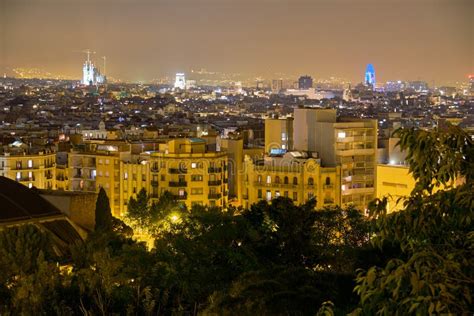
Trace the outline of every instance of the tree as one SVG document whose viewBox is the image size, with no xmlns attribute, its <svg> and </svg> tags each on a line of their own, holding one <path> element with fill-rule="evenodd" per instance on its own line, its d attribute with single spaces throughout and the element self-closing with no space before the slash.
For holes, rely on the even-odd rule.
<svg viewBox="0 0 474 316">
<path fill-rule="evenodd" d="M 370 223 L 360 211 L 350 206 L 345 209 L 336 206 L 334 207 L 327 207 L 316 212 L 312 236 L 313 245 L 316 256 L 315 262 L 319 268 L 328 271 L 347 273 L 352 273 L 359 263 L 358 257 L 361 250 L 368 250 Z"/>
<path fill-rule="evenodd" d="M 0 314 L 37 314 L 50 309 L 58 305 L 58 301 L 56 291 L 60 286 L 60 277 L 57 262 L 59 258 L 55 255 L 49 234 L 40 230 L 37 226 L 31 225 L 25 225 L 21 226 L 6 228 L 0 232 Z"/>
<path fill-rule="evenodd" d="M 399 248 L 399 255 L 393 258 L 383 267 L 374 266 L 366 271 L 359 271 L 356 290 L 360 297 L 360 303 L 354 314 L 450 314 L 464 314 L 473 312 L 472 292 L 474 288 L 474 202 L 473 193 L 474 151 L 472 138 L 460 128 L 452 126 L 442 129 L 435 129 L 431 131 L 413 130 L 399 130 L 395 133 L 400 137 L 400 148 L 408 151 L 407 159 L 410 165 L 410 169 L 417 182 L 414 190 L 404 206 L 404 210 L 388 215 L 386 211 L 386 199 L 375 201 L 370 207 L 372 217 L 376 222 L 373 243 L 382 249 L 387 243 Z"/>
<path fill-rule="evenodd" d="M 149 203 L 149 197 L 146 191 L 143 187 L 137 195 L 137 198 L 130 197 L 128 205 L 126 217 L 135 225 L 142 228 L 146 227 L 149 223 L 151 218 Z"/>
<path fill-rule="evenodd" d="M 291 199 L 280 197 L 275 199 L 270 204 L 266 201 L 261 201 L 251 206 L 251 208 L 243 212 L 243 216 L 249 224 L 247 237 L 249 243 L 253 245 L 255 251 L 259 256 L 259 258 L 269 264 L 296 265 L 305 265 L 309 266 L 314 258 L 314 253 L 312 245 L 312 234 L 316 216 L 314 209 L 316 201 L 312 199 L 303 205 L 299 206 L 294 205 Z"/>
<path fill-rule="evenodd" d="M 109 200 L 105 191 L 102 187 L 99 192 L 98 197 L 96 202 L 95 217 L 95 230 L 101 232 L 110 232 L 113 226 L 112 221 L 112 215 Z"/>
<path fill-rule="evenodd" d="M 328 300 L 334 301 L 340 306 L 348 303 L 352 296 L 353 283 L 351 275 L 342 275 L 319 272 L 301 267 L 275 266 L 270 268 L 263 268 L 257 271 L 252 271 L 244 273 L 235 280 L 228 289 L 221 290 L 213 294 L 209 299 L 210 303 L 204 314 L 219 315 L 315 315 L 322 304 Z"/>
</svg>

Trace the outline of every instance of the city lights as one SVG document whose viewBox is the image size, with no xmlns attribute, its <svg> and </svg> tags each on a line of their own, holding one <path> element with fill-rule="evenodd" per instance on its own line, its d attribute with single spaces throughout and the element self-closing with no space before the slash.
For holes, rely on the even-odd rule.
<svg viewBox="0 0 474 316">
<path fill-rule="evenodd" d="M 472 0 L 346 0 L 118 1 L 4 0 L 1 5 L 0 74 L 0 315 L 474 315 L 472 296 L 474 273 L 473 250 L 474 76 L 472 72 Z"/>
</svg>

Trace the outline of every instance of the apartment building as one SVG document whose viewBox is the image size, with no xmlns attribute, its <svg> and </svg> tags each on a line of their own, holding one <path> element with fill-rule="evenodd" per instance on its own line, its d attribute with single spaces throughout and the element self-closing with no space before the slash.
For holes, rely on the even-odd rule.
<svg viewBox="0 0 474 316">
<path fill-rule="evenodd" d="M 265 152 L 268 154 L 279 154 L 293 149 L 293 117 L 271 117 L 265 119 Z"/>
<path fill-rule="evenodd" d="M 339 184 L 341 180 L 341 170 L 339 166 L 322 168 L 317 157 L 312 157 L 306 153 L 302 152 L 289 152 L 281 157 L 267 157 L 262 161 L 256 161 L 247 156 L 245 158 L 243 174 L 243 182 L 242 186 L 244 191 L 242 197 L 243 202 L 242 205 L 246 208 L 260 200 L 265 200 L 269 201 L 274 198 L 281 196 L 292 199 L 297 204 L 302 204 L 311 199 L 316 199 L 318 208 L 339 204 L 341 192 Z"/>
<path fill-rule="evenodd" d="M 375 183 L 377 156 L 377 121 L 373 120 L 336 118 L 336 109 L 297 108 L 294 113 L 295 149 L 305 151 L 318 153 L 323 167 L 332 167 L 341 166 L 341 180 L 340 184 L 341 198 L 338 204 L 343 205 L 352 204 L 361 209 L 365 209 L 370 201 L 375 198 Z"/>
<path fill-rule="evenodd" d="M 153 152 L 149 154 L 150 181 L 151 185 L 150 191 L 153 197 L 158 197 L 166 191 L 170 192 L 175 196 L 177 200 L 183 202 L 189 208 L 196 204 L 203 205 L 226 207 L 228 202 L 228 158 L 226 152 L 207 151 L 205 140 L 198 138 L 187 138 L 171 140 L 160 148 L 160 152 Z"/>
<path fill-rule="evenodd" d="M 18 182 L 30 188 L 35 187 L 41 189 L 56 189 L 56 159 L 55 154 L 52 150 L 44 148 L 39 149 L 31 148 L 24 146 L 20 146 L 17 148 L 4 148 L 1 153 L 0 158 L 0 175 Z"/>
</svg>

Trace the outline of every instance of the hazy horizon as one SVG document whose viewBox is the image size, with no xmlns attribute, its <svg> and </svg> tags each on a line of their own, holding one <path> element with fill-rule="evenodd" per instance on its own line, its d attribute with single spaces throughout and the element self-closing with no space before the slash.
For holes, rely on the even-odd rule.
<svg viewBox="0 0 474 316">
<path fill-rule="evenodd" d="M 225 73 L 240 73 L 249 77 L 260 75 L 270 80 L 278 72 L 296 75 L 310 74 L 316 79 L 334 76 L 347 79 L 354 83 L 362 81 L 366 65 L 371 62 L 374 66 L 378 83 L 390 80 L 422 80 L 439 83 L 466 81 L 468 73 L 474 73 L 473 26 L 474 0 L 390 0 L 386 1 L 366 0 L 357 1 L 345 0 L 258 0 L 202 0 L 135 0 L 86 0 L 79 2 L 68 0 L 0 0 L 1 55 L 0 62 L 2 70 L 20 67 L 38 68 L 60 75 L 80 78 L 85 55 L 79 52 L 87 48 L 97 52 L 94 58 L 101 67 L 101 56 L 107 56 L 107 73 L 114 78 L 130 81 L 146 81 L 183 71 L 202 68 Z"/>
</svg>

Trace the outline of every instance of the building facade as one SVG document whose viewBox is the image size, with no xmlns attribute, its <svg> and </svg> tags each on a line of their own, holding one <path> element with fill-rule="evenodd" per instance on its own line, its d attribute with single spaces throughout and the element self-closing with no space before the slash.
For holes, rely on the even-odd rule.
<svg viewBox="0 0 474 316">
<path fill-rule="evenodd" d="M 293 117 L 287 117 L 281 118 L 275 117 L 277 118 L 265 118 L 265 152 L 268 154 L 282 154 L 293 149 Z"/>
<path fill-rule="evenodd" d="M 301 76 L 298 80 L 298 88 L 301 90 L 311 89 L 313 86 L 313 79 L 311 76 L 305 75 L 306 76 Z"/>
<path fill-rule="evenodd" d="M 256 162 L 247 155 L 245 159 L 243 174 L 243 186 L 242 206 L 247 208 L 261 200 L 270 200 L 280 196 L 289 198 L 293 200 L 295 204 L 302 204 L 311 199 L 316 199 L 318 208 L 334 205 L 339 205 L 340 197 L 340 167 L 322 168 L 317 159 L 305 156 L 297 152 L 291 152 L 280 158 L 267 157 L 263 163 Z"/>
<path fill-rule="evenodd" d="M 361 209 L 365 209 L 370 201 L 376 196 L 374 186 L 376 173 L 377 153 L 377 120 L 349 119 L 336 119 L 336 110 L 328 109 L 300 108 L 294 110 L 294 146 L 296 150 L 311 152 L 317 152 L 323 167 L 341 166 L 341 196 L 340 205 L 353 204 Z"/>
<path fill-rule="evenodd" d="M 36 153 L 14 152 L 4 152 L 2 156 L 0 156 L 0 175 L 18 182 L 30 188 L 35 187 L 39 189 L 56 189 L 56 157 L 54 152 L 44 150 Z"/>
</svg>

